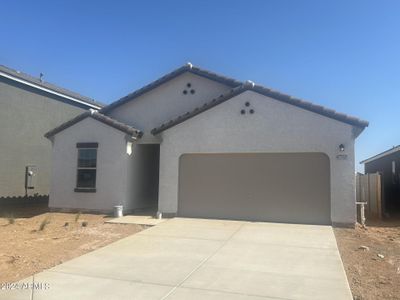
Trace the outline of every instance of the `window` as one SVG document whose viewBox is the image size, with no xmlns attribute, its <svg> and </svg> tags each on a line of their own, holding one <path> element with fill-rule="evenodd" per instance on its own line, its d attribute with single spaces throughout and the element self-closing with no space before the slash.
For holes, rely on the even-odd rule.
<svg viewBox="0 0 400 300">
<path fill-rule="evenodd" d="M 77 146 L 78 153 L 77 172 L 77 182 L 75 192 L 96 192 L 96 184 L 97 162 L 97 153 L 98 143 L 78 143 Z"/>
</svg>

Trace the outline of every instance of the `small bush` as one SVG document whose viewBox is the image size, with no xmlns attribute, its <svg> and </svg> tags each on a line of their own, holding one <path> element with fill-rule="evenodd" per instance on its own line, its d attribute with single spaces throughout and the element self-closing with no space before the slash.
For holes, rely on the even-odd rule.
<svg viewBox="0 0 400 300">
<path fill-rule="evenodd" d="M 14 264 L 17 259 L 18 258 L 14 256 L 10 256 L 10 258 L 7 262 L 11 264 Z"/>
<path fill-rule="evenodd" d="M 78 212 L 75 216 L 75 223 L 78 222 L 79 219 L 81 215 L 81 212 Z"/>
<path fill-rule="evenodd" d="M 49 217 L 46 217 L 41 223 L 39 227 L 39 231 L 43 231 L 48 224 L 50 224 L 50 220 Z"/>
<path fill-rule="evenodd" d="M 69 226 L 69 222 L 66 222 L 64 225 L 64 227 L 68 227 Z"/>
<path fill-rule="evenodd" d="M 15 222 L 15 217 L 13 215 L 9 215 L 8 217 L 7 215 L 8 224 L 14 224 Z"/>
<path fill-rule="evenodd" d="M 84 221 L 83 223 L 82 221 L 82 227 L 87 227 L 88 226 L 88 222 Z"/>
</svg>

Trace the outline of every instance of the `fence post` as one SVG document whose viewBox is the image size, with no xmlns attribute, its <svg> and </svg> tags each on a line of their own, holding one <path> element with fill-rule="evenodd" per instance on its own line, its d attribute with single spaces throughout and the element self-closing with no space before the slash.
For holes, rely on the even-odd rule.
<svg viewBox="0 0 400 300">
<path fill-rule="evenodd" d="M 357 205 L 360 205 L 360 214 L 361 224 L 364 228 L 365 226 L 365 220 L 366 222 L 365 213 L 365 206 L 366 202 L 356 202 Z"/>
</svg>

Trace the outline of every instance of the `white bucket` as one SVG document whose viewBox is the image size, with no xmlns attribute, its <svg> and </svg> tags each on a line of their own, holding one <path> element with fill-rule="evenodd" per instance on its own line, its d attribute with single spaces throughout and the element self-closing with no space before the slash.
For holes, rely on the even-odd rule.
<svg viewBox="0 0 400 300">
<path fill-rule="evenodd" d="M 116 205 L 118 206 L 114 206 L 114 217 L 119 218 L 117 217 L 122 217 L 123 215 L 123 206 L 121 205 Z"/>
</svg>

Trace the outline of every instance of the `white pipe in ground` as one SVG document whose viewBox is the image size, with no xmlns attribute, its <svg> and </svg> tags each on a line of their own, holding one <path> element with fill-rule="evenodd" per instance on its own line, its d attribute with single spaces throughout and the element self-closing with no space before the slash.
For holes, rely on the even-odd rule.
<svg viewBox="0 0 400 300">
<path fill-rule="evenodd" d="M 123 206 L 121 205 L 116 205 L 118 206 L 114 206 L 114 217 L 118 218 L 123 216 Z"/>
</svg>

